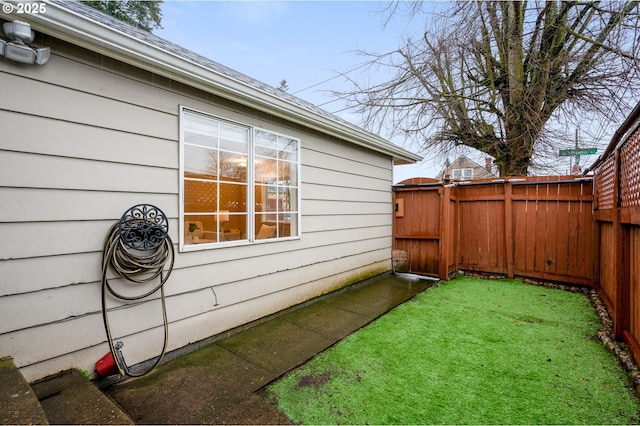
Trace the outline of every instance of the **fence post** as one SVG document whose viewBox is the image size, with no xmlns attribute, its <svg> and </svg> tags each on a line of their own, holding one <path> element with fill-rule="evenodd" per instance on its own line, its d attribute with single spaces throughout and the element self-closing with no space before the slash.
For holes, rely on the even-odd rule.
<svg viewBox="0 0 640 426">
<path fill-rule="evenodd" d="M 505 259 L 507 275 L 508 278 L 514 278 L 514 264 L 515 260 L 513 234 L 513 228 L 512 224 L 513 220 L 512 197 L 512 183 L 507 180 L 504 184 L 504 200 L 505 240 Z"/>
<path fill-rule="evenodd" d="M 616 339 L 622 339 L 625 331 L 629 329 L 630 319 L 630 290 L 629 286 L 630 268 L 627 258 L 629 251 L 629 229 L 622 224 L 621 212 L 620 189 L 620 149 L 617 149 L 614 154 L 615 158 L 614 165 L 614 210 L 613 221 L 614 249 L 614 280 L 616 288 L 614 314 L 614 334 Z"/>
<path fill-rule="evenodd" d="M 448 280 L 448 274 L 450 245 L 453 242 L 449 232 L 450 201 L 451 188 L 444 184 L 440 191 L 440 212 L 439 235 L 439 254 L 438 275 L 440 279 L 444 281 Z"/>
<path fill-rule="evenodd" d="M 597 173 L 595 173 L 592 182 L 592 255 L 591 288 L 596 288 L 600 286 L 600 265 L 601 235 L 601 223 L 596 215 L 596 211 L 598 210 L 599 206 L 598 190 L 599 186 L 599 177 Z"/>
</svg>

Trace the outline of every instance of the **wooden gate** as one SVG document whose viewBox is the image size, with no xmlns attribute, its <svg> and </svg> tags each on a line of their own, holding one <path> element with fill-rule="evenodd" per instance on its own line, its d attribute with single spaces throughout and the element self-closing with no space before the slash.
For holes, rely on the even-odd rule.
<svg viewBox="0 0 640 426">
<path fill-rule="evenodd" d="M 394 187 L 395 218 L 394 223 L 394 249 L 406 252 L 407 256 L 407 268 L 409 272 L 437 277 L 443 277 L 456 270 L 455 263 L 449 261 L 455 257 L 454 246 L 448 240 L 454 232 L 455 216 L 456 209 L 451 206 L 456 202 L 451 197 L 450 188 L 426 178 L 415 178 Z"/>
</svg>

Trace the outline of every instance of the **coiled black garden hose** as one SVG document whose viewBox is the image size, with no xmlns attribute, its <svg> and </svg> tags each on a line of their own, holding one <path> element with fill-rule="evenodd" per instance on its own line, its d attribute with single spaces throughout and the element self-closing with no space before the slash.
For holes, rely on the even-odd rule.
<svg viewBox="0 0 640 426">
<path fill-rule="evenodd" d="M 103 252 L 101 284 L 102 284 L 102 310 L 103 320 L 111 353 L 120 374 L 135 377 L 143 376 L 155 368 L 162 360 L 166 351 L 168 340 L 168 325 L 165 300 L 164 286 L 173 268 L 174 258 L 174 250 L 172 241 L 168 234 L 168 226 L 166 218 L 160 209 L 151 205 L 137 205 L 128 210 L 123 216 L 121 220 L 113 224 L 106 236 Z M 159 290 L 161 294 L 161 301 L 164 331 L 164 340 L 161 353 L 149 369 L 141 373 L 132 373 L 114 344 L 108 319 L 106 299 L 108 293 L 119 299 L 127 301 L 135 301 L 145 298 Z M 110 266 L 120 277 L 137 284 L 143 284 L 150 283 L 158 278 L 158 285 L 143 294 L 134 296 L 126 296 L 113 289 L 106 276 Z"/>
</svg>

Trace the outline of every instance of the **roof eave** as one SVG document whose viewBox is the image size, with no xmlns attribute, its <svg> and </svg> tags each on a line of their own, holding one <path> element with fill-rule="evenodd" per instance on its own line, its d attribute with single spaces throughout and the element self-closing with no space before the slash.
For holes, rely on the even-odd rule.
<svg viewBox="0 0 640 426">
<path fill-rule="evenodd" d="M 394 163 L 411 163 L 421 160 L 420 156 L 395 145 L 376 135 L 355 127 L 348 126 L 335 119 L 319 114 L 213 70 L 102 24 L 91 20 L 75 12 L 54 3 L 46 2 L 46 13 L 16 16 L 0 12 L 0 17 L 9 20 L 17 19 L 29 22 L 35 30 L 126 63 L 250 107 L 302 125 L 324 133 L 387 155 L 393 158 Z M 0 0 L 0 4 L 18 2 Z"/>
</svg>

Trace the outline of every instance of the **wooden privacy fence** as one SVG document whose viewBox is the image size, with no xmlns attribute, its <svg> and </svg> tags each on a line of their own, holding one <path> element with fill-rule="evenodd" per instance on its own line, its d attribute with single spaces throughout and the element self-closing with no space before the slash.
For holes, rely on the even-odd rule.
<svg viewBox="0 0 640 426">
<path fill-rule="evenodd" d="M 406 253 L 408 271 L 448 279 L 449 275 L 459 269 L 500 274 L 509 277 L 517 276 L 585 285 L 598 289 L 613 319 L 615 338 L 626 342 L 636 362 L 640 360 L 640 103 L 616 132 L 604 153 L 589 169 L 594 171 L 593 180 L 569 177 L 510 179 L 447 185 L 430 179 L 418 178 L 405 181 L 393 187 L 395 207 L 394 234 L 394 250 Z"/>
<path fill-rule="evenodd" d="M 592 180 L 588 178 L 556 177 L 525 178 L 478 181 L 448 185 L 426 179 L 409 179 L 393 187 L 395 209 L 394 232 L 394 249 L 406 253 L 408 272 L 436 276 L 445 281 L 451 273 L 462 270 L 499 274 L 509 277 L 517 276 L 593 286 L 596 274 L 594 261 L 595 231 L 592 209 L 593 199 Z"/>
<path fill-rule="evenodd" d="M 620 127 L 603 155 L 591 168 L 595 170 L 594 177 L 594 215 L 597 225 L 597 243 L 600 248 L 596 259 L 599 264 L 599 286 L 605 302 L 614 320 L 615 338 L 624 340 L 629 347 L 636 361 L 640 361 L 640 277 L 640 103 Z"/>
</svg>

